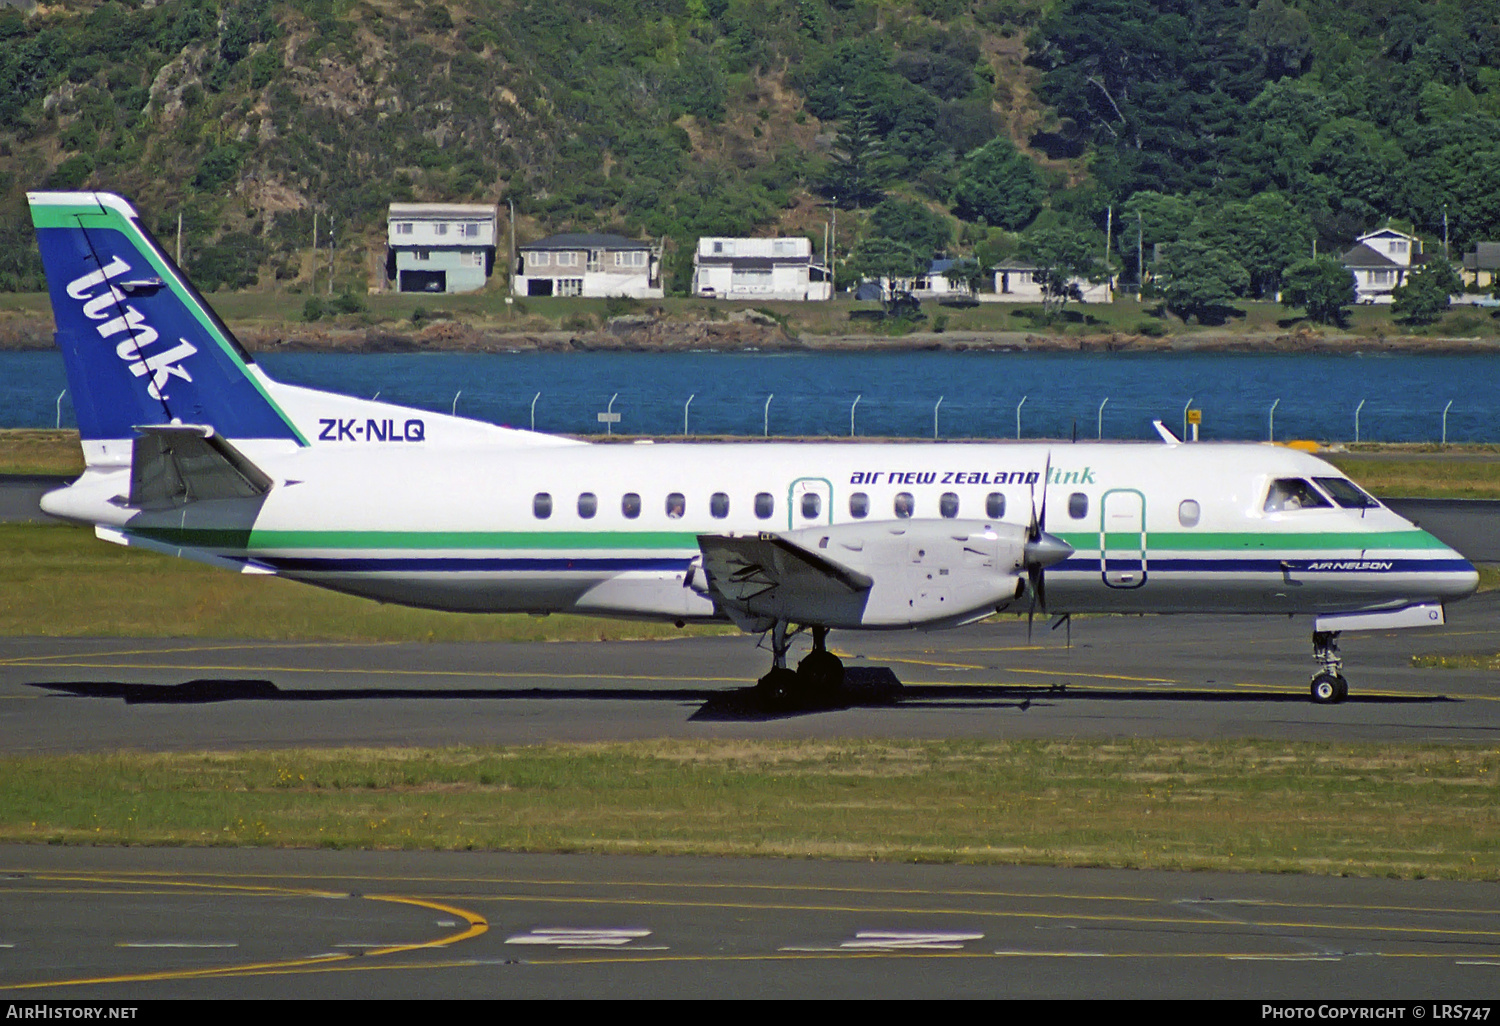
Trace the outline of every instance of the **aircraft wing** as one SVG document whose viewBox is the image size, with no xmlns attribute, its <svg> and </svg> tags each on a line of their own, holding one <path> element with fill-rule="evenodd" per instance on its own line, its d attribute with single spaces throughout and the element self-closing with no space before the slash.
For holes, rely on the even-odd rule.
<svg viewBox="0 0 1500 1026">
<path fill-rule="evenodd" d="M 731 605 L 745 606 L 757 599 L 770 599 L 778 589 L 805 595 L 823 593 L 854 594 L 867 591 L 874 585 L 872 578 L 780 535 L 763 533 L 755 536 L 700 535 L 699 539 L 704 571 L 719 597 Z"/>
</svg>

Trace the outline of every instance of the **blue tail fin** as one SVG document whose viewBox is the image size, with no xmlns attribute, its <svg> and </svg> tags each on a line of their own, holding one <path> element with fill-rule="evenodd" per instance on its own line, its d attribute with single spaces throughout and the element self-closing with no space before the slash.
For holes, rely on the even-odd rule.
<svg viewBox="0 0 1500 1026">
<path fill-rule="evenodd" d="M 133 207 L 117 196 L 99 193 L 28 193 L 28 198 L 47 278 L 56 327 L 56 341 L 62 352 L 82 440 L 132 439 L 135 426 L 176 422 L 212 426 L 219 435 L 232 438 L 289 440 L 304 445 L 308 443 L 250 368 L 249 356 L 139 222 Z"/>
</svg>

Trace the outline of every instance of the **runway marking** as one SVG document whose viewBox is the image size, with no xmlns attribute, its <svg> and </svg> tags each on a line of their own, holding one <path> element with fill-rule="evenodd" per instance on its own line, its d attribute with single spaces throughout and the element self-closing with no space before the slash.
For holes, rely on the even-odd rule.
<svg viewBox="0 0 1500 1026">
<path fill-rule="evenodd" d="M 1337 962 L 1343 960 L 1343 956 L 1321 955 L 1228 955 L 1227 959 L 1233 961 L 1265 961 L 1288 962 Z"/>
<path fill-rule="evenodd" d="M 213 978 L 270 974 L 301 970 L 360 956 L 339 952 L 334 952 L 298 958 L 250 964 L 147 972 L 24 983 L 0 983 L 0 990 L 28 990 L 55 987 L 114 983 Z M 365 957 L 376 957 L 444 947 L 477 937 L 488 931 L 488 924 L 484 917 L 449 904 L 419 897 L 396 895 L 363 895 L 367 900 L 397 903 L 435 910 L 450 915 L 467 924 L 467 928 L 453 935 L 422 942 L 398 943 L 366 950 Z M 224 885 L 223 889 L 236 892 L 309 896 L 303 892 L 285 888 Z"/>
<path fill-rule="evenodd" d="M 1174 679 L 1148 677 L 1142 677 L 1114 674 L 1085 673 L 1063 670 L 1031 669 L 1019 668 L 1006 668 L 1003 672 L 1014 673 L 1059 676 L 1123 681 L 1145 683 L 1174 685 L 1185 683 Z"/>
<path fill-rule="evenodd" d="M 211 949 L 238 948 L 238 942 L 118 942 L 115 947 L 126 948 L 153 949 Z"/>
<path fill-rule="evenodd" d="M 614 928 L 595 929 L 587 928 L 537 928 L 527 933 L 514 935 L 506 939 L 505 944 L 550 946 L 562 949 L 597 948 L 617 948 L 650 936 L 652 931 L 648 929 Z M 652 948 L 647 947 L 642 950 L 666 950 L 666 947 Z"/>
<path fill-rule="evenodd" d="M 856 932 L 854 939 L 841 942 L 837 948 L 818 947 L 785 946 L 777 949 L 786 952 L 821 952 L 842 950 L 861 951 L 888 951 L 907 950 L 930 951 L 953 951 L 962 950 L 966 942 L 983 939 L 984 933 L 924 932 L 918 931 L 879 931 L 868 930 Z"/>
<path fill-rule="evenodd" d="M 327 668 L 245 665 L 132 663 L 99 663 L 87 662 L 31 664 L 19 662 L 11 665 L 20 667 L 31 665 L 40 668 L 169 670 L 173 671 L 338 674 L 368 676 L 471 677 L 511 679 L 586 680 L 615 680 L 665 682 L 721 683 L 752 683 L 754 678 L 696 676 L 690 677 L 667 677 L 639 674 L 635 675 L 592 673 L 561 674 L 545 670 L 530 672 L 380 669 L 360 668 Z"/>
<path fill-rule="evenodd" d="M 155 655 L 188 652 L 228 651 L 243 649 L 282 649 L 376 647 L 386 647 L 400 644 L 400 642 L 267 642 L 246 641 L 241 643 L 210 645 L 191 645 L 173 648 L 132 649 L 97 652 L 79 656 L 75 653 L 61 653 L 50 655 L 18 656 L 0 659 L 0 666 L 11 665 L 25 665 L 34 661 L 73 658 L 109 658 L 132 655 Z"/>
</svg>

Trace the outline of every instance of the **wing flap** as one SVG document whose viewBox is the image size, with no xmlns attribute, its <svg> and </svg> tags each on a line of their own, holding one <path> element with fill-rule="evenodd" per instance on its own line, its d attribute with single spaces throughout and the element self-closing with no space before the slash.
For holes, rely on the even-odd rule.
<svg viewBox="0 0 1500 1026">
<path fill-rule="evenodd" d="M 873 586 L 873 578 L 772 532 L 754 536 L 700 535 L 698 540 L 703 557 L 703 567 L 713 587 L 726 602 L 743 605 L 779 589 L 805 594 L 833 592 L 847 594 L 866 592 Z"/>
</svg>

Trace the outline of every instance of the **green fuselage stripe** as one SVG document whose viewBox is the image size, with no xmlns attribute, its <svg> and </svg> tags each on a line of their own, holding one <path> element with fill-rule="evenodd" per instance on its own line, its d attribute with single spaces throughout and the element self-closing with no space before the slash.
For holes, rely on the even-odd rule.
<svg viewBox="0 0 1500 1026">
<path fill-rule="evenodd" d="M 697 532 L 687 531 L 297 531 L 247 529 L 206 529 L 126 526 L 127 531 L 150 539 L 181 546 L 245 551 L 266 550 L 697 550 Z M 1147 534 L 1147 547 L 1152 551 L 1233 551 L 1428 550 L 1447 548 L 1441 541 L 1419 530 L 1387 532 L 1265 533 L 1233 532 L 1160 532 Z M 1098 551 L 1099 533 L 1063 533 L 1058 536 L 1081 552 Z M 1107 544 L 1112 548 L 1139 548 L 1140 532 L 1110 532 Z"/>
</svg>

